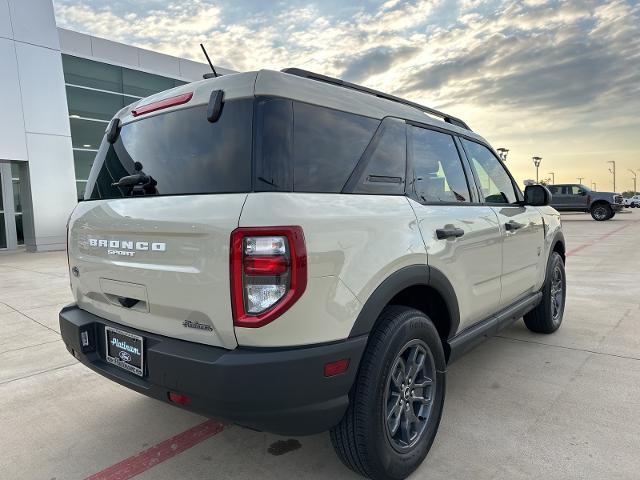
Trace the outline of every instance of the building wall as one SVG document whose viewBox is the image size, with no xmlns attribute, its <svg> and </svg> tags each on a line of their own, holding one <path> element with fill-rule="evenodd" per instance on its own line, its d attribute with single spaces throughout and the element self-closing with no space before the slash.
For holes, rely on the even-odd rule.
<svg viewBox="0 0 640 480">
<path fill-rule="evenodd" d="M 19 169 L 29 172 L 24 184 L 30 191 L 28 202 L 29 212 L 25 212 L 25 244 L 29 250 L 47 250 L 65 248 L 65 223 L 76 202 L 72 149 L 58 33 L 51 0 L 0 0 L 0 63 L 3 67 L 0 77 L 0 103 L 3 107 L 3 113 L 0 117 L 0 161 L 16 161 L 25 162 Z"/>
<path fill-rule="evenodd" d="M 73 123 L 81 123 L 77 114 L 70 115 L 67 92 L 69 88 L 63 69 L 63 55 L 76 57 L 170 78 L 180 82 L 189 82 L 202 79 L 202 75 L 211 70 L 207 64 L 170 56 L 56 27 L 52 0 L 0 0 L 0 103 L 2 110 L 0 117 L 0 166 L 3 172 L 18 171 L 21 180 L 19 184 L 23 215 L 24 243 L 29 251 L 39 251 L 66 248 L 66 221 L 77 201 L 77 191 L 82 186 L 76 184 L 76 177 L 79 153 L 83 145 L 76 145 L 81 139 L 84 132 Z M 80 167 L 85 172 L 93 144 L 84 155 Z M 15 226 L 9 221 L 7 237 L 16 236 Z M 6 185 L 12 185 L 11 174 L 4 174 Z M 216 67 L 220 74 L 233 73 L 228 69 Z M 135 101 L 135 96 L 125 96 L 131 101 Z M 146 96 L 143 89 L 137 97 Z M 96 127 L 103 128 L 98 121 Z"/>
</svg>

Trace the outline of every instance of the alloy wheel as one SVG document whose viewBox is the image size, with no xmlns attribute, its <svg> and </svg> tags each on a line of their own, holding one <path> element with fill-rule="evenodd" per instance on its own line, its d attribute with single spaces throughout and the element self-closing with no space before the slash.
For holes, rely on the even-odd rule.
<svg viewBox="0 0 640 480">
<path fill-rule="evenodd" d="M 556 265 L 553 271 L 551 282 L 551 289 L 550 293 L 551 297 L 551 309 L 552 319 L 555 324 L 561 320 L 564 307 L 564 291 L 563 272 L 559 265 Z"/>
<path fill-rule="evenodd" d="M 436 378 L 435 362 L 431 353 L 426 344 L 422 340 L 414 339 L 406 344 L 400 351 L 393 363 L 387 379 L 384 399 L 385 413 L 384 423 L 387 436 L 393 448 L 400 452 L 406 452 L 416 445 L 421 438 L 429 422 L 433 406 Z"/>
</svg>

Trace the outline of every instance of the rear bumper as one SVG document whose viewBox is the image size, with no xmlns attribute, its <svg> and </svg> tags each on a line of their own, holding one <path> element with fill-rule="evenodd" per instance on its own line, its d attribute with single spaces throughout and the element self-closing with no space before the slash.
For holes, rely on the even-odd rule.
<svg viewBox="0 0 640 480">
<path fill-rule="evenodd" d="M 285 435 L 304 435 L 317 433 L 332 428 L 340 421 L 348 405 L 348 393 L 354 381 L 367 338 L 363 336 L 325 345 L 286 349 L 254 349 L 238 348 L 230 350 L 170 338 L 121 326 L 85 311 L 72 304 L 59 313 L 61 333 L 67 348 L 79 361 L 98 373 L 118 383 L 150 397 L 167 402 L 169 391 L 187 395 L 191 402 L 184 408 L 214 418 L 259 430 Z M 145 376 L 140 377 L 105 362 L 104 328 L 107 324 L 145 337 Z M 351 361 L 346 373 L 328 378 L 324 377 L 324 364 L 346 358 Z M 81 334 L 84 330 L 88 332 L 91 343 L 89 347 L 81 347 Z"/>
</svg>

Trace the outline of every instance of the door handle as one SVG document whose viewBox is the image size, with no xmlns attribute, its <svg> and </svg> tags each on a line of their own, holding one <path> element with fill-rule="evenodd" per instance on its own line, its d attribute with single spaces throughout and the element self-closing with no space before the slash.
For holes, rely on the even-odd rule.
<svg viewBox="0 0 640 480">
<path fill-rule="evenodd" d="M 464 230 L 460 228 L 442 228 L 440 229 L 436 229 L 436 235 L 438 239 L 457 238 L 464 236 Z"/>
<path fill-rule="evenodd" d="M 505 223 L 505 227 L 506 231 L 515 231 L 520 229 L 524 227 L 526 225 L 517 222 L 513 220 L 509 221 L 510 222 Z"/>
</svg>

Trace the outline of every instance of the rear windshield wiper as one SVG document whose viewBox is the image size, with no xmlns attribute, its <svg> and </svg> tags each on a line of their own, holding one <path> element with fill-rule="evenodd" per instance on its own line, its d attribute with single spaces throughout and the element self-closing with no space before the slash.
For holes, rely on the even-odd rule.
<svg viewBox="0 0 640 480">
<path fill-rule="evenodd" d="M 135 162 L 134 168 L 138 173 L 122 177 L 118 181 L 111 184 L 113 186 L 120 188 L 132 187 L 131 196 L 136 196 L 153 195 L 158 193 L 156 188 L 157 182 L 153 177 L 144 173 L 142 170 L 142 166 L 139 162 Z"/>
</svg>

